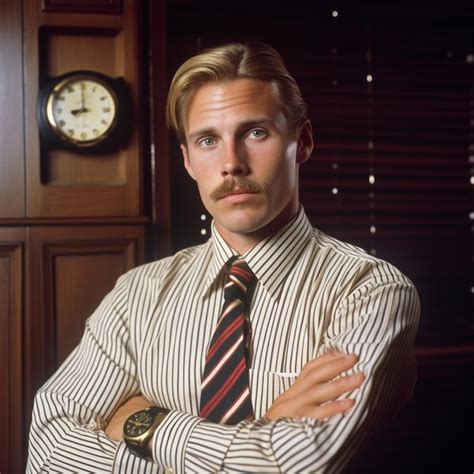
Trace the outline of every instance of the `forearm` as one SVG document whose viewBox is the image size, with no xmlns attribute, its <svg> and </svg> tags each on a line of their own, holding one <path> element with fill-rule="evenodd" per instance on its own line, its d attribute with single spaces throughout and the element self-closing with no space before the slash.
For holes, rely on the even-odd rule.
<svg viewBox="0 0 474 474">
<path fill-rule="evenodd" d="M 177 473 L 194 472 L 327 472 L 332 459 L 338 455 L 339 449 L 343 444 L 348 428 L 346 419 L 334 425 L 318 425 L 316 420 L 308 418 L 300 420 L 281 419 L 274 421 L 264 418 L 251 423 L 245 422 L 234 426 L 214 424 L 181 412 L 172 412 L 155 437 L 154 443 L 154 459 L 161 468 L 170 469 Z"/>
<path fill-rule="evenodd" d="M 126 334 L 123 328 L 126 323 L 126 314 L 116 309 L 125 307 L 120 303 L 126 296 L 126 288 L 119 284 L 113 292 L 106 297 L 93 316 L 87 322 L 85 332 L 80 344 L 57 371 L 36 394 L 29 440 L 28 472 L 52 471 L 59 472 L 112 472 L 119 443 L 106 436 L 103 430 L 116 409 L 126 400 L 139 392 L 135 362 L 130 349 Z"/>
<path fill-rule="evenodd" d="M 108 438 L 101 430 L 102 420 L 97 417 L 88 409 L 78 407 L 74 402 L 54 393 L 39 392 L 36 397 L 32 423 L 30 431 L 29 454 L 27 472 L 78 472 L 85 469 L 91 472 L 102 472 L 111 471 L 118 443 Z M 67 405 L 70 415 L 65 415 L 64 409 Z M 73 417 L 77 412 L 77 417 Z"/>
<path fill-rule="evenodd" d="M 321 423 L 312 418 L 271 420 L 265 417 L 253 422 L 244 422 L 234 426 L 214 424 L 185 413 L 172 412 L 154 440 L 154 458 L 162 468 L 170 468 L 176 472 L 338 472 L 346 466 L 376 429 L 395 416 L 399 407 L 410 392 L 414 382 L 412 374 L 408 373 L 402 382 L 398 377 L 385 377 L 381 380 L 371 372 L 366 384 L 355 394 L 355 406 L 346 414 L 336 416 Z"/>
</svg>

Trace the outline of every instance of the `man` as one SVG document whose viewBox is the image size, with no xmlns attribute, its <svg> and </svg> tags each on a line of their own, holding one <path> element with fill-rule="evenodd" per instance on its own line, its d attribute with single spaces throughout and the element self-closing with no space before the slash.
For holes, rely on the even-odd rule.
<svg viewBox="0 0 474 474">
<path fill-rule="evenodd" d="M 411 394 L 415 377 L 413 345 L 420 310 L 414 286 L 394 267 L 311 227 L 298 200 L 298 168 L 310 157 L 313 147 L 312 130 L 300 91 L 275 50 L 265 44 L 230 44 L 206 51 L 186 61 L 177 72 L 170 87 L 166 117 L 180 139 L 185 168 L 198 185 L 200 196 L 213 219 L 212 238 L 204 245 L 186 249 L 173 256 L 140 267 L 124 275 L 88 321 L 81 344 L 37 394 L 31 427 L 28 472 L 153 472 L 169 470 L 177 472 L 245 471 L 250 472 L 337 472 L 346 466 L 377 427 L 393 417 Z"/>
</svg>

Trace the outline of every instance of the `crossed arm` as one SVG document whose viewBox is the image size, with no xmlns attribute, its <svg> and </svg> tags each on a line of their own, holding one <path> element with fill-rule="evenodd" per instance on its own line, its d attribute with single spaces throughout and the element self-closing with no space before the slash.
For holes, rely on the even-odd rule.
<svg viewBox="0 0 474 474">
<path fill-rule="evenodd" d="M 136 366 L 127 341 L 126 318 L 113 303 L 113 296 L 108 297 L 88 324 L 82 343 L 50 381 L 37 394 L 31 427 L 28 472 L 79 472 L 110 472 L 117 469 L 123 472 L 155 472 L 168 467 L 177 472 L 249 471 L 249 459 L 257 471 L 336 471 L 334 463 L 344 464 L 357 449 L 360 441 L 386 418 L 395 415 L 410 393 L 414 382 L 413 355 L 410 348 L 413 344 L 418 314 L 418 301 L 413 287 L 397 284 L 395 289 L 385 285 L 368 292 L 390 292 L 390 306 L 377 307 L 377 294 L 370 294 L 370 309 L 365 295 L 351 299 L 341 311 L 340 319 L 345 319 L 343 312 L 354 312 L 353 305 L 359 305 L 368 312 L 362 314 L 361 323 L 344 331 L 331 331 L 318 357 L 306 364 L 293 385 L 276 399 L 263 418 L 233 426 L 225 426 L 211 423 L 188 413 L 172 410 L 153 437 L 151 447 L 155 463 L 140 460 L 130 453 L 121 441 L 123 421 L 131 413 L 151 403 L 142 397 Z M 365 325 L 374 323 L 374 317 L 383 317 L 383 328 L 374 340 L 365 340 L 357 333 L 365 331 Z M 106 338 L 117 343 L 114 353 L 104 352 L 101 342 Z M 374 316 L 371 311 L 373 304 L 379 312 Z M 125 291 L 123 283 L 114 293 Z M 337 350 L 356 355 L 342 356 Z"/>
<path fill-rule="evenodd" d="M 329 417 L 346 412 L 356 403 L 353 398 L 338 399 L 343 395 L 357 389 L 362 383 L 365 376 L 361 373 L 343 376 L 343 373 L 353 368 L 359 358 L 354 354 L 347 355 L 336 351 L 330 351 L 307 363 L 302 370 L 294 384 L 276 399 L 265 415 L 269 420 L 276 420 L 280 418 L 301 418 L 308 417 L 318 420 L 323 420 Z M 104 431 L 111 439 L 119 441 L 123 436 L 123 424 L 129 415 L 143 408 L 149 407 L 152 403 L 144 397 L 140 395 L 131 398 L 116 410 Z"/>
</svg>

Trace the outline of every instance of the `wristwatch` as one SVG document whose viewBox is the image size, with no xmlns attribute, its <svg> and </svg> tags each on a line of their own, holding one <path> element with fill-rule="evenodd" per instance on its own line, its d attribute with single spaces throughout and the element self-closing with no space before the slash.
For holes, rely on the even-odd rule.
<svg viewBox="0 0 474 474">
<path fill-rule="evenodd" d="M 156 406 L 152 406 L 147 408 L 139 410 L 128 417 L 124 424 L 123 430 L 124 436 L 124 440 L 129 450 L 134 454 L 139 457 L 151 460 L 152 456 L 148 447 L 148 443 L 155 431 L 169 412 L 170 410 Z"/>
</svg>

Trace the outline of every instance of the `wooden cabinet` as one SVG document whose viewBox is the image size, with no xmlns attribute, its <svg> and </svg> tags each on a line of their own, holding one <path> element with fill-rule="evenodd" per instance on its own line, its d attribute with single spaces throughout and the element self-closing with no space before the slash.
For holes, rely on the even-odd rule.
<svg viewBox="0 0 474 474">
<path fill-rule="evenodd" d="M 145 258 L 145 229 L 143 171 L 146 164 L 142 122 L 147 110 L 141 87 L 142 77 L 140 2 L 136 0 L 79 1 L 53 0 L 0 1 L 0 252 L 0 373 L 2 381 L 0 472 L 17 473 L 24 471 L 27 436 L 34 394 L 77 344 L 83 332 L 84 323 L 121 274 L 143 262 Z M 48 147 L 41 141 L 36 118 L 36 103 L 39 90 L 47 79 L 75 70 L 91 70 L 124 79 L 131 102 L 128 140 L 120 148 L 92 155 Z"/>
<path fill-rule="evenodd" d="M 0 452 L 0 471 L 11 473 L 22 472 L 32 403 L 35 391 L 63 361 L 80 340 L 86 319 L 114 285 L 118 277 L 144 260 L 144 230 L 142 226 L 130 225 L 92 226 L 79 225 L 75 226 L 40 226 L 0 228 L 0 374 L 3 384 L 1 411 L 3 423 L 0 428 L 0 438 L 2 445 Z"/>
</svg>

